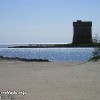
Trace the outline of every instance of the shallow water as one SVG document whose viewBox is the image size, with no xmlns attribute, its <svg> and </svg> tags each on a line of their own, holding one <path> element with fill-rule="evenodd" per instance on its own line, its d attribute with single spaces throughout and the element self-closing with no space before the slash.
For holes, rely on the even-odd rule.
<svg viewBox="0 0 100 100">
<path fill-rule="evenodd" d="M 91 56 L 93 49 L 94 48 L 0 48 L 0 56 L 11 57 L 17 57 L 31 59 L 48 59 L 50 61 L 63 61 L 61 62 L 66 61 L 85 61 L 89 60 L 89 59 Z"/>
</svg>

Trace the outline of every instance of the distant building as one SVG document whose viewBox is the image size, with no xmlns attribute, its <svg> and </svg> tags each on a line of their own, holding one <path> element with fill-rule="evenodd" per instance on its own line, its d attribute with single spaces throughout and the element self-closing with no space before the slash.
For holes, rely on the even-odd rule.
<svg viewBox="0 0 100 100">
<path fill-rule="evenodd" d="M 92 44 L 92 27 L 91 29 L 92 25 L 92 22 L 90 21 L 82 22 L 81 20 L 77 20 L 77 22 L 73 22 L 73 26 L 74 30 L 72 31 L 74 31 L 73 38 L 73 42 L 71 43 L 76 44 Z"/>
</svg>

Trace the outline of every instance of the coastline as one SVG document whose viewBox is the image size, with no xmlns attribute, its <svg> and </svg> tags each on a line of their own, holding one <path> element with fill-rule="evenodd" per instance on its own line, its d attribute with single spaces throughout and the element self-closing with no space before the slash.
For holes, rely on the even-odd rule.
<svg viewBox="0 0 100 100">
<path fill-rule="evenodd" d="M 9 46 L 7 47 L 10 48 L 81 48 L 79 47 L 84 48 L 88 48 L 93 47 L 91 48 L 100 46 L 100 44 L 96 43 L 98 44 L 91 43 L 93 44 L 75 44 L 69 43 L 71 44 L 30 44 L 24 45 L 26 44 L 21 45 Z"/>
<path fill-rule="evenodd" d="M 0 92 L 9 90 L 10 91 L 22 91 L 22 90 L 26 92 L 26 95 L 16 95 L 14 96 L 16 100 L 59 100 L 99 100 L 100 98 L 100 80 L 99 76 L 100 72 L 100 66 L 99 68 L 100 62 L 100 61 L 96 62 L 27 62 L 12 60 L 14 61 L 4 60 L 0 60 Z"/>
</svg>

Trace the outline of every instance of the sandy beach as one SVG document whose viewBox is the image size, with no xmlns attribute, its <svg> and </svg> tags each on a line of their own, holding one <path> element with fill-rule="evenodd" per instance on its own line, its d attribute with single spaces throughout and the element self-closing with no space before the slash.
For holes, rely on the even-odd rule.
<svg viewBox="0 0 100 100">
<path fill-rule="evenodd" d="M 14 92 L 15 90 L 17 93 L 18 94 L 14 94 L 14 99 L 17 100 L 100 100 L 100 61 L 96 62 L 53 62 L 30 62 L 14 61 L 0 60 L 0 92 L 2 96 L 0 96 L 0 98 L 1 100 L 5 100 L 12 99 L 6 94 L 2 94 L 3 92 L 6 93 L 6 91 Z M 24 92 L 27 93 L 23 95 L 20 93 Z"/>
</svg>

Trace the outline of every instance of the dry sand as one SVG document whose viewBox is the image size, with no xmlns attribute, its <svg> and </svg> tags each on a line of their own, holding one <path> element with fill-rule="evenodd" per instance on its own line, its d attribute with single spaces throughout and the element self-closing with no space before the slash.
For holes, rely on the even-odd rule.
<svg viewBox="0 0 100 100">
<path fill-rule="evenodd" d="M 12 61 L 6 61 L 0 60 L 0 92 L 7 91 L 16 91 L 17 93 L 20 91 L 25 91 L 26 95 L 22 96 L 24 95 L 18 94 L 14 95 L 14 99 L 17 100 L 100 100 L 100 61 L 98 62 L 85 62 L 87 63 L 78 62 L 74 63 L 76 62 L 71 63 L 67 62 L 62 63 L 60 62 L 30 62 Z M 8 100 L 7 95 L 2 95 L 1 98 L 2 96 L 1 100 Z M 2 97 L 4 96 L 5 98 Z"/>
</svg>

